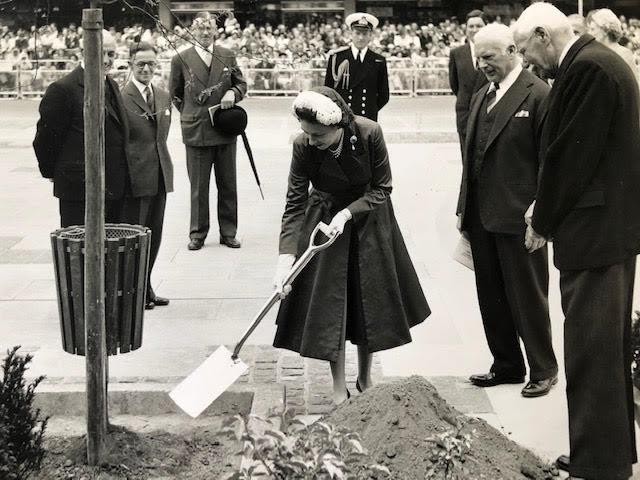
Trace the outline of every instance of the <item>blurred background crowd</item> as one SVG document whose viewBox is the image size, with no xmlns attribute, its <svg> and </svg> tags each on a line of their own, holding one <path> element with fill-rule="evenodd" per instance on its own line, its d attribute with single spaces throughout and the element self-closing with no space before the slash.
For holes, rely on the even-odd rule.
<svg viewBox="0 0 640 480">
<path fill-rule="evenodd" d="M 257 25 L 250 23 L 243 28 L 234 18 L 228 18 L 220 29 L 218 43 L 235 51 L 242 65 L 254 68 L 271 68 L 288 65 L 295 68 L 325 68 L 327 52 L 349 44 L 349 32 L 338 18 L 330 23 L 286 25 Z M 465 42 L 464 28 L 454 19 L 448 19 L 436 24 L 430 23 L 426 25 L 385 23 L 374 32 L 373 49 L 385 56 L 390 67 L 420 67 L 429 65 L 429 59 L 448 58 L 450 49 Z M 0 60 L 16 65 L 21 63 L 23 67 L 36 60 L 60 60 L 53 64 L 56 69 L 68 69 L 68 64 L 77 61 L 82 34 L 82 29 L 76 25 L 60 26 L 52 23 L 44 26 L 13 30 L 6 26 L 0 26 Z M 127 69 L 128 48 L 138 40 L 148 41 L 156 45 L 161 58 L 170 59 L 176 51 L 186 47 L 192 42 L 188 29 L 178 25 L 171 31 L 163 32 L 136 25 L 120 30 L 111 29 L 118 43 L 116 68 Z M 622 44 L 628 46 L 640 57 L 640 20 L 620 17 L 623 28 Z"/>
</svg>

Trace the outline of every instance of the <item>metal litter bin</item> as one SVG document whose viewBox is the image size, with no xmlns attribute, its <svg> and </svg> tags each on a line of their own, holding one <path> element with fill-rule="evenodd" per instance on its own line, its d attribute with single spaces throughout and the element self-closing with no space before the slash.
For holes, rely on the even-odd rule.
<svg viewBox="0 0 640 480">
<path fill-rule="evenodd" d="M 105 224 L 105 321 L 107 354 L 114 355 L 138 349 L 142 343 L 143 317 L 147 284 L 151 230 L 138 225 L 120 224 Z M 71 226 L 54 231 L 51 236 L 63 349 L 69 354 L 85 355 L 84 292 L 84 251 L 85 231 L 84 226 Z"/>
</svg>

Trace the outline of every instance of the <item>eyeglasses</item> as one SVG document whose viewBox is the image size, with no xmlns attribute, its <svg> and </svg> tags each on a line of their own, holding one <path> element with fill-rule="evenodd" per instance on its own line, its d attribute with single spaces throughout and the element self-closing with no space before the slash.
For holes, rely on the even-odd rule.
<svg viewBox="0 0 640 480">
<path fill-rule="evenodd" d="M 133 63 L 134 67 L 138 68 L 139 69 L 143 69 L 147 66 L 151 69 L 155 69 L 157 65 L 157 62 L 153 61 L 137 61 Z"/>
</svg>

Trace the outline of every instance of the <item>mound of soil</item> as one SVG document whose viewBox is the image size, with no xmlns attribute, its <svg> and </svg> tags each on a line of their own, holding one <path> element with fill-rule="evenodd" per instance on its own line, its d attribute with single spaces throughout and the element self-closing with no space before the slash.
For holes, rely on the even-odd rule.
<svg viewBox="0 0 640 480">
<path fill-rule="evenodd" d="M 51 437 L 45 440 L 46 455 L 41 470 L 33 477 L 37 480 L 65 479 L 82 480 L 100 480 L 161 478 L 198 479 L 207 480 L 219 478 L 223 472 L 232 471 L 240 461 L 234 454 L 239 450 L 239 446 L 226 437 L 219 436 L 216 429 L 199 428 L 177 434 L 158 431 L 154 432 L 137 433 L 121 427 L 112 427 L 109 434 L 108 449 L 104 464 L 100 467 L 90 467 L 86 465 L 86 437 Z"/>
<path fill-rule="evenodd" d="M 426 441 L 429 437 L 460 428 L 462 433 L 475 432 L 472 436 L 470 449 L 466 455 L 463 465 L 466 470 L 451 478 L 504 480 L 527 479 L 542 480 L 555 478 L 558 472 L 530 451 L 513 442 L 483 420 L 465 416 L 452 407 L 440 396 L 435 388 L 422 377 L 415 376 L 392 383 L 376 385 L 364 394 L 342 404 L 324 419 L 328 423 L 357 432 L 361 435 L 363 446 L 368 450 L 371 461 L 388 466 L 395 480 L 410 480 L 423 479 L 433 465 L 432 452 L 434 444 Z"/>
</svg>

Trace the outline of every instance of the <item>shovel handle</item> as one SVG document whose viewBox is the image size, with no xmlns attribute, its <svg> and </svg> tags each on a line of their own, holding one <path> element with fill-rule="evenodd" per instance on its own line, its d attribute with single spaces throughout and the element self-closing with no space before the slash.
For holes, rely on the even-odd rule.
<svg viewBox="0 0 640 480">
<path fill-rule="evenodd" d="M 293 281 L 304 268 L 308 264 L 315 254 L 327 248 L 334 243 L 340 234 L 335 231 L 330 231 L 328 225 L 320 221 L 312 232 L 307 250 L 299 257 L 292 267 L 284 282 L 284 285 L 290 285 Z M 274 292 L 269 298 L 247 329 L 242 337 L 233 350 L 232 360 L 237 360 L 240 350 L 246 341 L 269 311 L 280 299 L 280 293 Z M 319 236 L 319 231 L 328 239 L 321 243 L 316 243 L 316 240 Z"/>
</svg>

